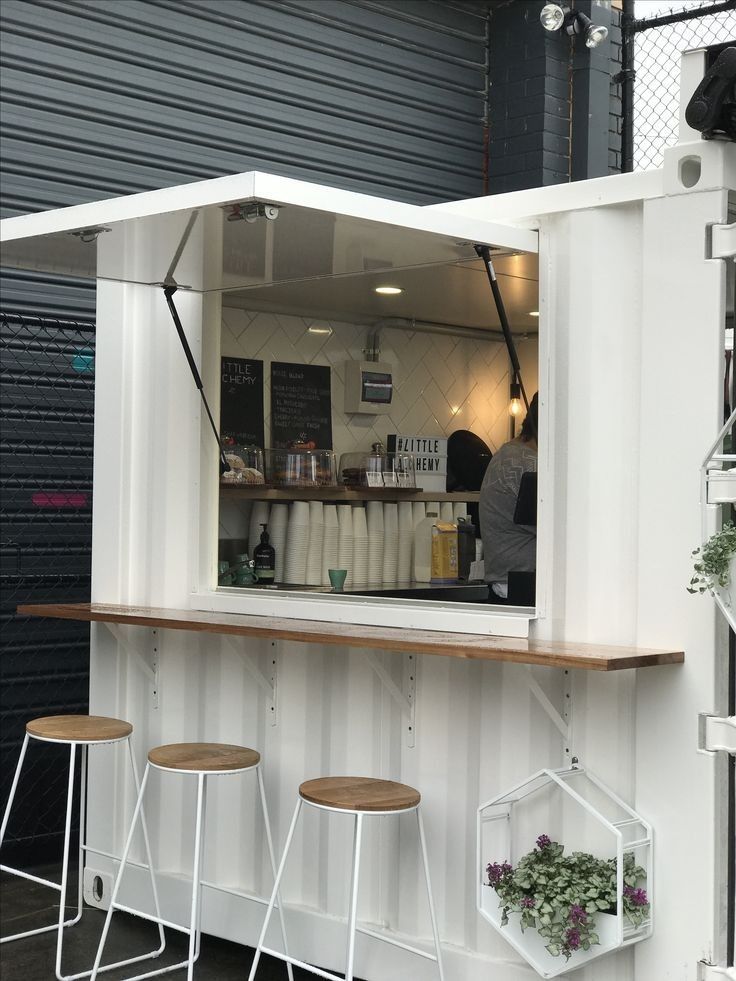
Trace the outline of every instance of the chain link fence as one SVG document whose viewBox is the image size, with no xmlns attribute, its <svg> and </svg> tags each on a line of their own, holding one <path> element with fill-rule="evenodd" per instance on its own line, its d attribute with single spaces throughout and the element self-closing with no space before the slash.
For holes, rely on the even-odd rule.
<svg viewBox="0 0 736 981">
<path fill-rule="evenodd" d="M 2 618 L 2 645 L 0 649 L 0 807 L 5 807 L 27 720 L 45 715 L 88 711 L 89 625 L 67 621 L 33 618 L 15 613 L 19 604 L 90 600 L 90 589 L 95 325 L 52 318 L 0 312 L 0 614 Z M 68 749 L 31 743 L 8 830 L 4 862 L 31 865 L 59 857 L 63 831 Z"/>
<path fill-rule="evenodd" d="M 664 150 L 677 143 L 679 123 L 680 58 L 684 51 L 736 42 L 736 0 L 702 0 L 668 7 L 663 3 L 637 1 L 633 14 L 625 8 L 623 23 L 623 66 L 622 77 L 624 124 L 623 170 L 645 170 L 662 166 Z"/>
</svg>

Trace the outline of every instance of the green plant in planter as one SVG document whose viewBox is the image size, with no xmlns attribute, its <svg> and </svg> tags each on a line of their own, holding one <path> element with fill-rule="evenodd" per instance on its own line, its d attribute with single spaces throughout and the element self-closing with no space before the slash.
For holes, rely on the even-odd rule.
<svg viewBox="0 0 736 981">
<path fill-rule="evenodd" d="M 707 591 L 714 593 L 719 588 L 727 588 L 730 584 L 730 563 L 736 550 L 736 528 L 732 522 L 726 522 L 720 531 L 711 536 L 705 544 L 693 551 L 692 556 L 699 556 L 694 565 L 694 573 L 687 588 L 689 593 L 703 593 Z"/>
<path fill-rule="evenodd" d="M 489 886 L 495 889 L 500 898 L 502 911 L 501 926 L 508 925 L 510 914 L 519 913 L 521 931 L 534 927 L 548 942 L 545 947 L 552 956 L 563 955 L 568 960 L 575 951 L 588 949 L 599 942 L 595 919 L 598 912 L 617 913 L 616 859 L 599 859 L 586 852 L 574 852 L 566 856 L 562 845 L 553 841 L 545 834 L 536 840 L 536 848 L 522 857 L 514 868 L 507 862 L 489 864 L 486 869 Z M 635 863 L 633 853 L 624 853 L 623 914 L 632 925 L 639 926 L 648 917 L 650 908 L 646 893 L 639 885 L 645 878 L 645 870 Z"/>
</svg>

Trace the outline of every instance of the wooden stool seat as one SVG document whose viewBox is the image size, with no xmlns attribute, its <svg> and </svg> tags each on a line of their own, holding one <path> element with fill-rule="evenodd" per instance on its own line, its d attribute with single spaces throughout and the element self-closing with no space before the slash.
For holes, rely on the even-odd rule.
<svg viewBox="0 0 736 981">
<path fill-rule="evenodd" d="M 125 739 L 133 732 L 133 726 L 126 721 L 113 718 L 84 715 L 60 715 L 35 719 L 26 724 L 26 730 L 29 735 L 48 740 L 56 740 L 70 742 L 82 742 L 111 741 Z"/>
<path fill-rule="evenodd" d="M 260 754 L 255 750 L 237 745 L 213 743 L 174 743 L 153 748 L 148 755 L 148 760 L 154 765 L 165 769 L 210 772 L 232 771 L 254 767 L 260 762 Z"/>
<path fill-rule="evenodd" d="M 357 811 L 398 811 L 416 807 L 421 799 L 420 793 L 412 787 L 393 781 L 364 777 L 342 777 L 318 778 L 302 783 L 299 789 L 299 794 L 304 800 L 316 804 L 341 809 Z"/>
</svg>

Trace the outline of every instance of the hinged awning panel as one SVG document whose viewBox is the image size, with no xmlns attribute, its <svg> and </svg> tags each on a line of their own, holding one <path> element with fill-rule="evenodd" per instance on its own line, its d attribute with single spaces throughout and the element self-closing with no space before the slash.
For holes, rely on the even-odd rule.
<svg viewBox="0 0 736 981">
<path fill-rule="evenodd" d="M 283 284 L 475 263 L 474 243 L 489 244 L 499 256 L 537 252 L 537 232 L 318 185 L 254 172 L 10 219 L 1 222 L 2 264 L 60 274 L 156 284 L 172 279 L 181 287 L 202 291 L 240 291 Z M 222 263 L 209 263 L 200 278 L 179 273 L 186 266 L 187 250 L 203 235 L 212 249 L 222 249 Z M 95 247 L 104 238 L 106 247 L 116 238 L 131 243 L 146 256 L 145 262 L 125 265 L 122 257 L 131 249 Z M 172 227 L 178 230 L 179 249 L 158 250 L 155 243 L 168 238 Z"/>
</svg>

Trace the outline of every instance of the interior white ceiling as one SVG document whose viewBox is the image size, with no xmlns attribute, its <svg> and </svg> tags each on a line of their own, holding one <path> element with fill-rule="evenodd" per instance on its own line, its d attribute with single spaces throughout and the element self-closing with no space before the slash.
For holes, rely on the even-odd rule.
<svg viewBox="0 0 736 981">
<path fill-rule="evenodd" d="M 223 305 L 245 309 L 299 315 L 310 319 L 369 324 L 395 318 L 493 330 L 499 330 L 500 324 L 484 265 L 479 259 L 463 262 L 341 276 L 328 279 L 314 279 L 228 291 L 223 294 Z M 499 256 L 494 263 L 508 318 L 514 331 L 529 333 L 538 331 L 538 319 L 530 314 L 538 309 L 538 263 L 536 255 Z M 380 285 L 399 286 L 403 292 L 399 295 L 381 295 L 374 291 Z"/>
</svg>

